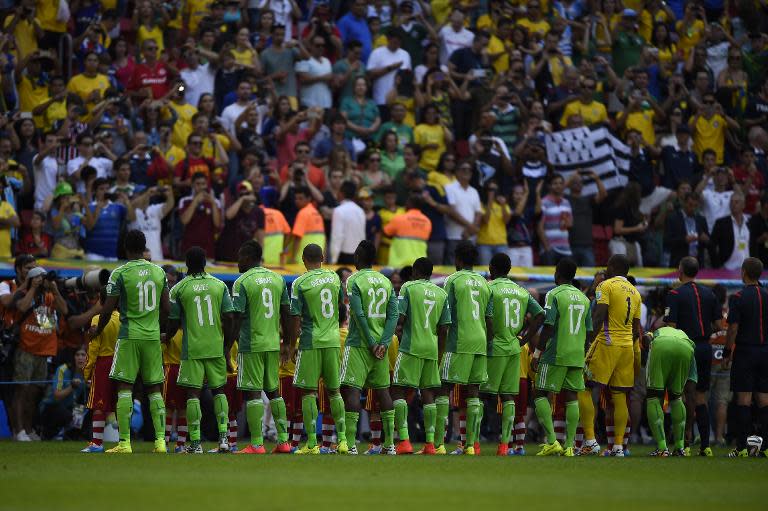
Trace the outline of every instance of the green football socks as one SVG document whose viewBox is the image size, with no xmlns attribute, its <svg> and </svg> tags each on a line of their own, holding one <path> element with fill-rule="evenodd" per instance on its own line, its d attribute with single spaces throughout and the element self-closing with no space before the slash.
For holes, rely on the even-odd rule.
<svg viewBox="0 0 768 511">
<path fill-rule="evenodd" d="M 382 421 L 384 447 L 392 446 L 394 443 L 395 411 L 394 408 L 390 410 L 382 411 L 380 413 Z M 406 418 L 406 424 L 407 422 L 407 416 Z M 406 428 L 407 430 L 407 423 Z"/>
<path fill-rule="evenodd" d="M 662 451 L 667 450 L 666 434 L 664 428 L 664 413 L 660 401 L 658 397 L 651 397 L 647 399 L 646 407 L 648 422 L 652 435 L 656 441 L 658 449 Z"/>
<path fill-rule="evenodd" d="M 345 414 L 345 418 L 346 438 L 348 446 L 354 446 L 356 442 L 357 427 L 359 419 L 359 412 L 351 412 L 347 411 Z"/>
<path fill-rule="evenodd" d="M 449 400 L 447 396 L 440 396 L 435 399 L 436 410 L 435 431 L 435 448 L 444 445 L 446 425 L 450 407 L 449 404 Z"/>
<path fill-rule="evenodd" d="M 669 406 L 670 410 L 672 431 L 675 445 L 675 449 L 684 449 L 684 438 L 686 418 L 686 411 L 685 406 L 681 398 L 679 398 L 670 400 Z"/>
<path fill-rule="evenodd" d="M 407 418 L 408 414 L 407 403 L 404 399 L 398 399 L 393 402 L 395 415 L 394 421 L 398 431 L 400 441 L 409 440 L 409 434 Z M 426 416 L 425 414 L 425 430 L 426 428 Z"/>
<path fill-rule="evenodd" d="M 467 408 L 467 426 L 466 424 L 467 437 L 466 446 L 474 446 L 474 443 L 478 441 L 481 418 L 482 418 L 482 404 L 478 398 L 469 398 L 466 400 Z"/>
<path fill-rule="evenodd" d="M 515 407 L 515 402 L 511 400 L 509 401 L 504 401 L 502 405 L 501 432 L 501 444 L 508 444 L 511 437 L 514 425 Z"/>
<path fill-rule="evenodd" d="M 579 404 L 577 399 L 566 403 L 565 407 L 566 425 L 566 431 L 565 448 L 574 447 L 575 437 L 579 422 Z"/>
<path fill-rule="evenodd" d="M 220 437 L 228 435 L 228 414 L 229 416 L 228 403 L 225 394 L 219 393 L 214 396 L 214 412 L 217 420 L 218 432 Z"/>
<path fill-rule="evenodd" d="M 118 423 L 119 438 L 120 442 L 130 442 L 130 424 L 133 407 L 132 391 L 128 390 L 118 391 L 116 410 L 116 414 Z"/>
<path fill-rule="evenodd" d="M 148 395 L 150 413 L 152 420 L 156 440 L 164 440 L 165 435 L 166 410 L 162 395 L 159 391 Z"/>
<path fill-rule="evenodd" d="M 264 405 L 261 398 L 250 400 L 246 402 L 246 416 L 251 436 L 251 444 L 255 446 L 263 445 L 263 421 Z"/>
<path fill-rule="evenodd" d="M 278 397 L 271 400 L 270 405 L 271 410 L 275 424 L 278 439 L 278 443 L 284 443 L 288 441 L 288 425 L 285 401 L 282 397 Z"/>
<path fill-rule="evenodd" d="M 423 405 L 424 430 L 427 443 L 434 443 L 436 426 L 435 426 L 437 411 L 435 403 Z M 406 423 L 407 425 L 407 418 Z"/>
<path fill-rule="evenodd" d="M 201 420 L 202 414 L 199 398 L 191 398 L 187 400 L 187 406 L 186 410 L 189 438 L 191 442 L 199 442 L 201 438 Z"/>
<path fill-rule="evenodd" d="M 330 396 L 330 403 L 331 413 L 335 423 L 337 438 L 342 439 L 346 439 L 345 412 L 344 402 L 342 396 L 337 392 Z"/>
<path fill-rule="evenodd" d="M 307 394 L 302 397 L 302 413 L 304 426 L 307 436 L 307 447 L 312 448 L 317 445 L 317 437 L 316 432 L 317 428 L 316 423 L 318 415 L 317 401 L 315 394 Z"/>
<path fill-rule="evenodd" d="M 553 444 L 556 440 L 552 418 L 552 410 L 548 397 L 537 397 L 534 402 L 536 415 L 540 423 L 546 434 L 547 444 Z"/>
</svg>

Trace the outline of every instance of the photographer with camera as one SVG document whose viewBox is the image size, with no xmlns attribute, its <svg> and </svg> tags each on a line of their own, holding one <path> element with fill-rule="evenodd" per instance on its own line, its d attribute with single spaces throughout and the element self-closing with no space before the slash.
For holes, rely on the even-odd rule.
<svg viewBox="0 0 768 511">
<path fill-rule="evenodd" d="M 35 0 L 21 0 L 15 10 L 12 16 L 8 16 L 5 20 L 4 25 L 4 32 L 13 36 L 16 46 L 16 58 L 21 59 L 38 49 L 37 41 L 43 37 L 43 30 L 35 16 Z"/>
<path fill-rule="evenodd" d="M 191 177 L 192 193 L 179 201 L 179 208 L 180 220 L 184 227 L 184 231 L 181 241 L 180 252 L 185 253 L 190 247 L 197 246 L 202 247 L 206 253 L 206 257 L 211 259 L 215 258 L 215 238 L 222 226 L 221 205 L 211 192 L 206 175 L 202 172 L 197 172 Z"/>
<path fill-rule="evenodd" d="M 164 186 L 157 186 L 149 188 L 133 198 L 132 203 L 135 213 L 135 220 L 129 224 L 128 228 L 143 231 L 146 237 L 146 246 L 150 253 L 152 261 L 158 261 L 164 259 L 161 236 L 162 232 L 162 221 L 174 208 L 175 202 L 172 190 Z"/>
<path fill-rule="evenodd" d="M 95 142 L 95 137 L 88 132 L 84 132 L 77 136 L 77 148 L 80 155 L 72 159 L 67 164 L 67 170 L 68 180 L 76 189 L 80 193 L 86 192 L 84 184 L 79 182 L 83 169 L 89 166 L 96 169 L 97 177 L 104 179 L 112 177 L 115 155 L 106 149 L 101 142 Z M 100 150 L 106 157 L 97 155 Z"/>
<path fill-rule="evenodd" d="M 43 385 L 30 382 L 40 382 L 46 380 L 48 376 L 47 359 L 56 355 L 58 346 L 57 324 L 60 315 L 66 315 L 68 311 L 67 304 L 59 291 L 55 281 L 55 273 L 50 274 L 43 268 L 38 266 L 33 257 L 25 255 L 16 259 L 15 266 L 17 280 L 5 288 L 5 282 L 0 288 L 0 302 L 10 302 L 5 309 L 11 311 L 18 330 L 19 342 L 14 355 L 14 365 L 13 379 L 18 385 L 15 391 L 12 413 L 17 441 L 29 441 L 38 438 L 33 429 L 33 418 Z M 9 301 L 7 297 L 8 291 L 18 285 Z M 23 283 L 19 283 L 23 275 Z"/>
<path fill-rule="evenodd" d="M 116 261 L 118 257 L 117 249 L 123 221 L 135 221 L 135 213 L 132 205 L 125 193 L 109 194 L 109 180 L 99 177 L 93 183 L 88 192 L 87 198 L 89 203 L 85 210 L 84 224 L 87 230 L 85 244 L 86 258 L 93 261 L 108 260 Z"/>
</svg>

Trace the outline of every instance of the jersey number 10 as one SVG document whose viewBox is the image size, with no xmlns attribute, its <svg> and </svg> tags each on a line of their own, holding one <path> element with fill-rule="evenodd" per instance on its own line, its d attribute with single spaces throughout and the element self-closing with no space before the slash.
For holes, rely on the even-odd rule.
<svg viewBox="0 0 768 511">
<path fill-rule="evenodd" d="M 157 306 L 157 293 L 155 281 L 146 281 L 137 283 L 136 287 L 138 291 L 139 311 L 141 313 L 154 311 Z"/>
</svg>

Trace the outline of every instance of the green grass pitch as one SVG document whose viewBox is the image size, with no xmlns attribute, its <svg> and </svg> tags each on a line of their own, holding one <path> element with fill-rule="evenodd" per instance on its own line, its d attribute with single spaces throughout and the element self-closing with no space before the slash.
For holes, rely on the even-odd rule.
<svg viewBox="0 0 768 511">
<path fill-rule="evenodd" d="M 716 450 L 716 458 L 647 458 L 648 447 L 635 447 L 630 458 L 542 458 L 530 455 L 539 449 L 528 445 L 528 457 L 494 457 L 495 445 L 484 445 L 482 457 L 435 456 L 374 457 L 265 455 L 261 456 L 212 455 L 152 455 L 150 443 L 134 442 L 134 455 L 79 454 L 84 444 L 71 442 L 21 443 L 4 442 L 0 444 L 0 510 L 100 510 L 111 511 L 157 509 L 169 511 L 247 509 L 289 510 L 416 509 L 428 511 L 506 509 L 526 511 L 543 509 L 588 510 L 669 509 L 724 510 L 766 509 L 768 459 L 727 459 L 725 450 Z"/>
</svg>

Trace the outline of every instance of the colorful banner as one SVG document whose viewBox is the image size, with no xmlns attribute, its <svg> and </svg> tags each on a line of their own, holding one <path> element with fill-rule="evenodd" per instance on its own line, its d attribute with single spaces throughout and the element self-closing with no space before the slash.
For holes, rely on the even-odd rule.
<svg viewBox="0 0 768 511">
<path fill-rule="evenodd" d="M 103 268 L 111 270 L 122 263 L 95 262 L 80 260 L 62 260 L 40 259 L 39 264 L 49 270 L 55 270 L 61 277 L 68 278 L 82 275 L 84 269 Z M 670 286 L 677 281 L 677 270 L 669 268 L 635 268 L 630 273 L 641 286 Z M 739 270 L 709 270 L 705 269 L 700 271 L 697 280 L 704 285 L 722 284 L 729 289 L 736 289 L 742 286 Z M 510 274 L 512 279 L 519 282 L 540 283 L 554 283 L 554 267 L 537 266 L 528 268 L 512 267 Z M 236 263 L 209 263 L 206 269 L 209 273 L 226 282 L 233 282 L 239 275 Z M 297 264 L 269 267 L 286 278 L 291 283 L 296 277 L 305 271 L 304 266 Z M 0 261 L 0 279 L 8 279 L 14 277 L 13 260 Z M 455 271 L 451 266 L 435 266 L 432 278 L 439 282 Z M 580 268 L 577 273 L 577 278 L 590 282 L 596 270 L 592 268 Z M 160 261 L 156 264 L 172 264 L 182 271 L 186 270 L 184 263 L 179 261 Z M 477 267 L 480 272 L 487 271 L 487 267 Z M 340 266 L 328 265 L 329 268 L 335 269 Z"/>
</svg>

